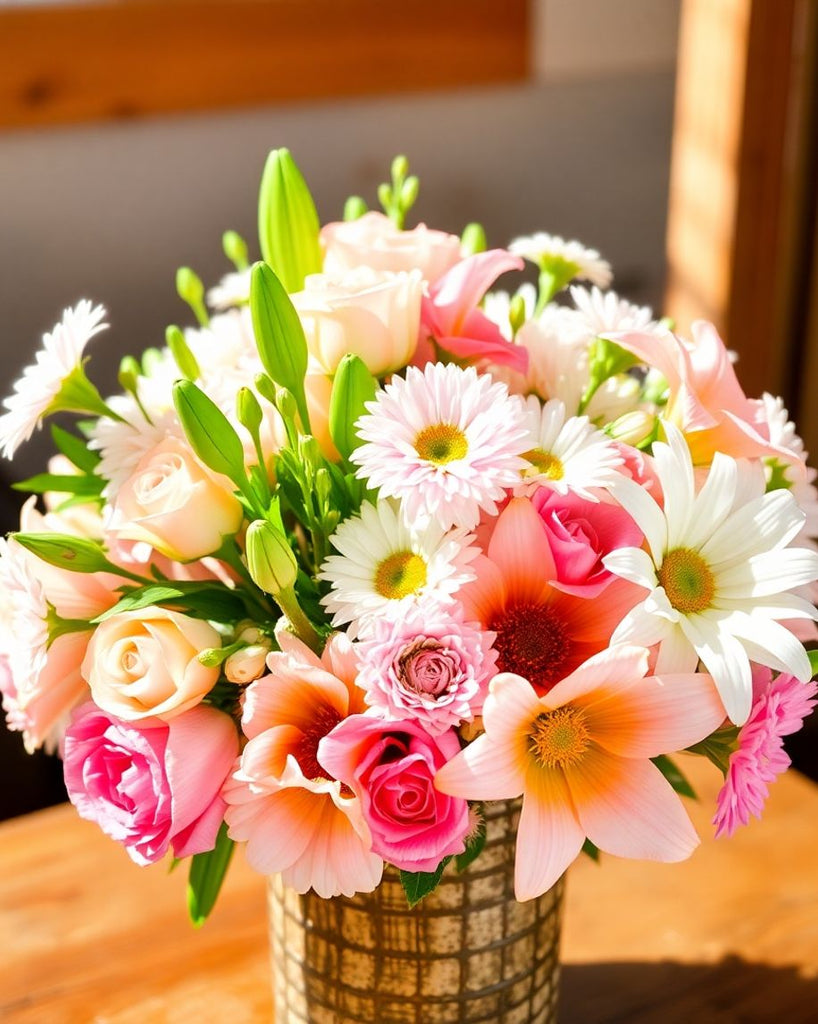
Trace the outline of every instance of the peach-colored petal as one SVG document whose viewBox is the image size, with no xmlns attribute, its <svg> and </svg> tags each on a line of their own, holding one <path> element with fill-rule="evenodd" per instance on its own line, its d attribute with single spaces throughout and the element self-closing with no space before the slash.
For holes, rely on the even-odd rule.
<svg viewBox="0 0 818 1024">
<path fill-rule="evenodd" d="M 456 594 L 463 609 L 465 621 L 487 624 L 505 607 L 505 588 L 502 576 L 497 566 L 486 557 L 481 555 L 474 559 L 470 567 L 475 572 L 475 579 L 462 587 Z"/>
<path fill-rule="evenodd" d="M 586 711 L 589 730 L 594 739 L 611 753 L 626 757 L 649 758 L 688 747 L 710 735 L 725 719 L 726 713 L 711 677 L 703 672 L 679 675 L 651 676 L 592 695 L 587 702 L 578 702 Z"/>
<path fill-rule="evenodd" d="M 279 789 L 280 778 L 286 767 L 288 755 L 293 755 L 304 735 L 302 730 L 292 725 L 281 725 L 271 727 L 250 739 L 242 753 L 240 773 L 242 777 L 263 785 L 267 783 Z"/>
<path fill-rule="evenodd" d="M 493 744 L 487 735 L 482 735 L 470 744 L 437 772 L 434 782 L 436 788 L 447 795 L 476 800 L 511 799 L 518 797 L 523 792 L 525 764 L 513 746 Z"/>
<path fill-rule="evenodd" d="M 699 840 L 681 801 L 659 770 L 650 761 L 620 758 L 594 745 L 579 762 L 563 769 L 580 823 L 589 839 L 603 851 L 623 857 L 671 862 L 686 859 L 698 844 Z"/>
<path fill-rule="evenodd" d="M 539 515 L 528 498 L 513 498 L 498 518 L 488 549 L 488 556 L 498 567 L 505 583 L 507 599 L 514 603 L 538 603 L 551 591 L 548 581 L 557 577 L 555 564 L 544 527 Z"/>
<path fill-rule="evenodd" d="M 599 597 L 594 599 L 582 598 L 553 591 L 550 603 L 556 614 L 571 623 L 571 636 L 575 641 L 596 643 L 603 641 L 607 643 L 616 628 L 630 610 L 636 606 L 644 596 L 644 589 L 626 580 L 614 580 Z"/>
<path fill-rule="evenodd" d="M 551 888 L 579 853 L 585 839 L 585 834 L 577 819 L 568 788 L 560 772 L 534 766 L 527 774 L 525 792 L 518 830 L 515 861 L 515 895 L 518 901 L 533 899 Z"/>
<path fill-rule="evenodd" d="M 622 644 L 605 650 L 590 658 L 571 674 L 556 684 L 542 701 L 549 708 L 555 708 L 588 695 L 591 701 L 597 699 L 596 691 L 601 689 L 601 699 L 606 698 L 611 691 L 616 692 L 624 685 L 643 677 L 648 670 L 648 651 L 642 647 Z"/>
<path fill-rule="evenodd" d="M 276 653 L 268 656 L 268 665 L 272 673 L 259 679 L 247 687 L 242 715 L 242 727 L 249 739 L 274 725 L 291 724 L 305 731 L 314 720 L 317 708 L 333 708 L 341 718 L 346 716 L 349 703 L 349 689 L 343 682 L 324 670 L 293 662 L 288 655 Z"/>
<path fill-rule="evenodd" d="M 513 673 L 503 672 L 494 676 L 489 685 L 489 694 L 484 702 L 483 713 L 483 721 L 486 732 L 494 744 L 517 746 L 519 742 L 519 736 L 525 732 L 540 712 L 546 709 L 544 702 L 539 699 L 533 686 L 527 679 Z"/>
<path fill-rule="evenodd" d="M 327 806 L 338 814 L 329 796 L 314 794 L 306 789 L 288 788 L 253 799 L 240 812 L 236 807 L 236 782 L 222 790 L 228 805 L 225 815 L 229 836 L 236 840 L 247 842 L 246 859 L 253 869 L 263 874 L 270 874 L 282 871 L 296 861 L 314 844 L 316 832 Z"/>
</svg>

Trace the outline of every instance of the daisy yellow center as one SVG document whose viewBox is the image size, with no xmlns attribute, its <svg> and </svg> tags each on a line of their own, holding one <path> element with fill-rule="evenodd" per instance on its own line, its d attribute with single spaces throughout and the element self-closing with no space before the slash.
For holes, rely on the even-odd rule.
<svg viewBox="0 0 818 1024">
<path fill-rule="evenodd" d="M 426 427 L 417 434 L 414 443 L 414 448 L 422 460 L 442 465 L 465 458 L 468 453 L 468 444 L 466 436 L 460 428 L 452 424 L 440 423 Z"/>
<path fill-rule="evenodd" d="M 659 583 L 663 588 L 672 607 L 684 614 L 693 614 L 701 612 L 710 607 L 715 593 L 715 583 L 713 575 L 704 559 L 695 551 L 685 548 L 676 548 L 666 555 L 657 573 Z"/>
<path fill-rule="evenodd" d="M 555 455 L 540 448 L 535 448 L 525 453 L 523 456 L 534 468 L 538 474 L 553 480 L 561 480 L 564 476 L 564 467 L 562 461 Z"/>
<path fill-rule="evenodd" d="M 528 735 L 528 750 L 538 764 L 543 767 L 554 768 L 577 763 L 589 747 L 590 739 L 584 711 L 576 707 L 568 706 L 540 714 L 533 723 Z"/>
<path fill-rule="evenodd" d="M 511 672 L 526 678 L 539 692 L 545 692 L 567 673 L 573 645 L 564 623 L 547 605 L 522 603 L 510 605 L 494 617 L 487 627 L 497 634 L 494 645 L 498 655 L 497 668 L 499 672 Z"/>
<path fill-rule="evenodd" d="M 417 592 L 427 583 L 427 565 L 422 557 L 412 551 L 400 551 L 389 555 L 378 564 L 375 572 L 374 587 L 378 594 L 390 600 L 399 600 Z"/>
</svg>

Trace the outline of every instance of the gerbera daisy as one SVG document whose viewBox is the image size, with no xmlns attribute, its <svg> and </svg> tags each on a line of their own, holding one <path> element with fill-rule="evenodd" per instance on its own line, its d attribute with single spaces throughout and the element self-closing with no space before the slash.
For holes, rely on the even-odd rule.
<svg viewBox="0 0 818 1024">
<path fill-rule="evenodd" d="M 699 742 L 717 727 L 725 714 L 709 676 L 699 673 L 663 677 L 646 676 L 649 658 L 644 648 L 622 647 L 602 652 L 556 684 L 546 696 L 540 696 L 526 679 L 514 674 L 501 674 L 493 678 L 483 712 L 485 732 L 436 773 L 435 784 L 442 792 L 472 800 L 511 799 L 523 795 L 515 859 L 515 894 L 518 901 L 535 898 L 553 885 L 579 853 L 586 837 L 601 849 L 617 856 L 671 862 L 687 858 L 699 841 L 678 796 L 650 758 Z"/>
<path fill-rule="evenodd" d="M 25 368 L 21 377 L 14 384 L 14 394 L 3 401 L 7 411 L 0 419 L 0 443 L 5 457 L 11 459 L 19 446 L 30 438 L 46 414 L 60 410 L 101 413 L 106 411 L 104 405 L 82 369 L 82 355 L 88 341 L 107 326 L 101 322 L 106 313 L 102 306 L 93 306 L 89 300 L 82 300 L 75 307 L 66 309 L 61 320 L 52 331 L 43 335 L 43 346 L 37 354 L 35 363 Z"/>
<path fill-rule="evenodd" d="M 364 502 L 359 514 L 344 521 L 329 540 L 340 554 L 329 556 L 322 565 L 319 578 L 330 582 L 333 590 L 322 600 L 335 626 L 350 623 L 347 632 L 353 636 L 365 629 L 368 621 L 373 615 L 386 613 L 397 616 L 422 599 L 429 598 L 447 603 L 455 591 L 475 577 L 468 565 L 478 553 L 476 548 L 469 546 L 470 535 L 462 528 L 446 532 L 436 520 L 421 527 L 410 526 L 389 501 L 379 501 L 377 505 Z"/>
<path fill-rule="evenodd" d="M 602 292 L 596 285 L 590 289 L 580 286 L 572 286 L 569 291 L 576 308 L 577 322 L 592 336 L 599 336 L 607 332 L 631 330 L 647 333 L 660 329 L 658 324 L 653 320 L 652 310 L 648 307 L 640 307 L 620 298 L 615 291 Z"/>
<path fill-rule="evenodd" d="M 768 785 L 787 769 L 791 762 L 784 748 L 782 738 L 800 730 L 804 718 L 814 710 L 818 684 L 814 681 L 804 684 L 790 675 L 782 674 L 773 680 L 770 670 L 755 668 L 753 675 L 754 701 L 749 719 L 738 735 L 737 748 L 730 756 L 724 785 L 717 797 L 717 812 L 713 820 L 717 836 L 732 835 L 739 825 L 748 825 L 751 815 L 760 818 L 763 806 L 769 794 Z"/>
<path fill-rule="evenodd" d="M 527 494 L 543 485 L 564 494 L 571 491 L 589 500 L 597 500 L 595 490 L 607 488 L 622 474 L 618 471 L 624 462 L 622 455 L 609 438 L 590 423 L 587 416 L 566 417 L 566 408 L 560 400 L 552 400 L 542 404 L 536 396 L 529 396 L 526 401 L 526 417 L 528 429 L 527 447 L 524 456 L 529 465 L 524 472 L 525 482 L 517 489 Z"/>
<path fill-rule="evenodd" d="M 381 496 L 399 498 L 406 518 L 413 522 L 432 519 L 445 529 L 455 525 L 471 528 L 477 524 L 482 510 L 494 515 L 506 489 L 518 483 L 525 461 L 519 457 L 527 446 L 523 407 L 518 398 L 509 396 L 506 386 L 471 368 L 429 363 L 423 371 L 410 366 L 404 379 L 396 378 L 367 405 L 369 412 L 357 421 L 358 434 L 364 442 L 350 457 L 359 467 L 357 476 L 367 480 L 370 488 L 379 488 Z"/>
<path fill-rule="evenodd" d="M 805 549 L 786 547 L 802 526 L 804 516 L 790 492 L 778 489 L 745 502 L 737 498 L 743 485 L 741 467 L 735 460 L 717 452 L 702 488 L 696 493 L 691 455 L 682 434 L 670 424 L 664 423 L 668 442 L 654 444 L 655 467 L 664 497 L 664 509 L 640 486 L 623 477 L 610 490 L 644 532 L 649 549 L 625 548 L 608 554 L 602 561 L 608 569 L 650 591 L 647 597 L 629 612 L 612 637 L 612 642 L 634 642 L 649 646 L 659 643 L 659 671 L 693 671 L 699 659 L 713 676 L 731 721 L 740 726 L 748 719 L 752 700 L 750 659 L 807 681 L 811 674 L 807 654 L 793 634 L 776 620 L 817 617 L 813 606 L 788 591 L 818 578 L 818 554 Z"/>
<path fill-rule="evenodd" d="M 585 279 L 602 288 L 608 287 L 612 279 L 612 271 L 609 263 L 600 257 L 599 251 L 587 248 L 577 241 L 566 240 L 559 236 L 541 232 L 529 236 L 523 236 L 512 241 L 509 246 L 509 251 L 532 262 L 561 282 L 558 289 L 563 287 L 572 279 Z"/>
</svg>

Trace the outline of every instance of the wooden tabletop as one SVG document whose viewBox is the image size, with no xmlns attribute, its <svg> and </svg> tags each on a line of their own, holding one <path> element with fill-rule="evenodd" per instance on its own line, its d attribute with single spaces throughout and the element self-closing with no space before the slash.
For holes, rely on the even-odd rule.
<svg viewBox="0 0 818 1024">
<path fill-rule="evenodd" d="M 776 1023 L 801 1024 L 818 1021 L 818 787 L 792 772 L 775 784 L 765 817 L 730 840 L 713 841 L 708 821 L 719 780 L 714 768 L 690 758 L 685 767 L 703 801 L 689 807 L 704 842 L 691 859 L 680 865 L 653 865 L 604 857 L 601 867 L 583 858 L 570 869 L 563 941 L 562 1024 Z M 123 850 L 64 806 L 0 824 L 0 1020 L 8 1024 L 267 1024 L 271 1021 L 264 880 L 251 872 L 237 855 L 226 887 L 210 921 L 198 932 L 188 926 L 184 902 L 184 869 L 169 875 L 164 864 L 141 870 L 130 862 Z"/>
</svg>

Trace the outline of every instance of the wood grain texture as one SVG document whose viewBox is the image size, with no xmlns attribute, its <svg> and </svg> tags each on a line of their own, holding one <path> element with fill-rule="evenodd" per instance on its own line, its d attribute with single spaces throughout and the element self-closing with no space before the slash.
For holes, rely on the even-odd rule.
<svg viewBox="0 0 818 1024">
<path fill-rule="evenodd" d="M 583 857 L 569 870 L 563 937 L 562 1024 L 734 1024 L 767 1024 L 775 1020 L 804 1024 L 814 1021 L 818 995 L 818 788 L 793 772 L 775 784 L 765 817 L 730 840 L 713 841 L 709 821 L 719 779 L 714 769 L 695 758 L 681 762 L 701 795 L 701 804 L 688 804 L 704 843 L 684 865 L 657 865 L 605 857 L 599 867 Z M 237 855 L 224 894 L 210 921 L 199 932 L 191 929 L 184 914 L 184 872 L 168 873 L 164 865 L 138 870 L 122 850 L 67 806 L 41 812 L 0 825 L 0 1018 L 7 1024 L 146 1024 L 269 1023 L 272 1015 L 264 879 L 252 873 Z"/>
<path fill-rule="evenodd" d="M 0 126 L 29 126 L 283 102 L 439 89 L 523 79 L 528 72 L 528 0 L 507 0 L 500 6 L 492 0 L 413 0 L 412 5 L 366 0 L 104 0 L 98 3 L 45 5 L 0 10 Z"/>
</svg>

